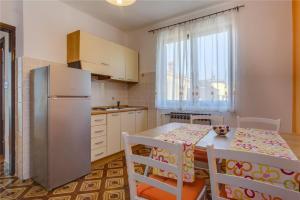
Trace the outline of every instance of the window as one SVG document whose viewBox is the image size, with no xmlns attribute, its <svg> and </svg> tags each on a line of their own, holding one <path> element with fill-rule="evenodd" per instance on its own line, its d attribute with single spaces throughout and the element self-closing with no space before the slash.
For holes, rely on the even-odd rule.
<svg viewBox="0 0 300 200">
<path fill-rule="evenodd" d="M 231 15 L 219 16 L 216 18 L 177 27 L 170 29 L 161 31 L 158 36 L 157 41 L 156 85 L 156 107 L 162 109 L 200 110 L 219 111 L 232 111 L 234 108 L 234 92 L 235 54 L 235 48 L 234 39 L 235 35 L 233 21 Z"/>
</svg>

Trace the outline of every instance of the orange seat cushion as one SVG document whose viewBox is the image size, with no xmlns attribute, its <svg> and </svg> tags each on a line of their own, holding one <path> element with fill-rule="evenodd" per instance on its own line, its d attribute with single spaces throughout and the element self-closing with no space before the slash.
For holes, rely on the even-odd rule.
<svg viewBox="0 0 300 200">
<path fill-rule="evenodd" d="M 206 164 L 208 161 L 207 152 L 204 150 L 199 149 L 195 149 L 194 152 L 194 159 L 197 161 L 205 162 Z"/>
<path fill-rule="evenodd" d="M 151 200 L 176 200 L 176 196 L 158 188 L 156 188 L 150 185 L 144 183 L 140 183 L 138 184 L 137 185 L 137 192 L 138 196 Z M 200 194 L 205 185 L 205 184 L 204 180 L 200 179 L 196 179 L 193 183 L 184 183 L 183 185 L 182 196 L 182 200 L 192 200 L 197 199 L 198 195 Z M 166 178 L 153 175 L 150 175 L 150 177 L 159 181 L 176 187 L 177 183 L 177 181 L 173 179 Z"/>
</svg>

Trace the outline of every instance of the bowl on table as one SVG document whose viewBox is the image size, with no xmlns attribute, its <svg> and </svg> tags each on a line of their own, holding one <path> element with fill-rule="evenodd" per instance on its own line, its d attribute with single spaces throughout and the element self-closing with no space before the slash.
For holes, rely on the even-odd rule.
<svg viewBox="0 0 300 200">
<path fill-rule="evenodd" d="M 226 136 L 226 134 L 230 131 L 229 126 L 220 125 L 218 126 L 213 126 L 213 129 L 217 135 L 222 136 Z"/>
</svg>

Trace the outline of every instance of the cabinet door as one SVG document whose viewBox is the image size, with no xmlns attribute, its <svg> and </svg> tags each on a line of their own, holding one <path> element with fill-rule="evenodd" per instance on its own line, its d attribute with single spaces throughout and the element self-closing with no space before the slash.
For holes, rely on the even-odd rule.
<svg viewBox="0 0 300 200">
<path fill-rule="evenodd" d="M 121 115 L 121 133 L 123 132 L 127 132 L 129 134 L 135 134 L 135 111 L 131 111 L 129 112 L 122 112 Z M 124 148 L 124 145 L 122 135 L 121 137 L 121 150 L 125 149 Z"/>
<path fill-rule="evenodd" d="M 93 70 L 93 73 L 103 74 L 106 75 L 110 75 L 109 73 L 111 66 L 111 59 L 110 61 L 112 50 L 110 43 L 111 44 L 110 42 L 100 38 L 84 32 L 80 32 L 80 60 L 84 62 L 90 63 L 90 65 L 95 64 L 96 64 L 98 69 Z"/>
<path fill-rule="evenodd" d="M 136 133 L 142 132 L 143 131 L 147 129 L 147 119 L 148 121 L 147 117 L 148 119 L 147 114 L 147 110 L 138 110 L 140 111 L 136 111 Z"/>
<path fill-rule="evenodd" d="M 138 82 L 138 77 L 139 73 L 138 66 L 138 53 L 130 49 L 126 48 L 125 47 L 124 53 L 125 57 L 126 75 L 126 80 L 129 81 L 134 82 Z"/>
<path fill-rule="evenodd" d="M 97 64 L 99 61 L 99 60 L 98 53 L 99 55 L 98 48 L 98 39 L 97 37 L 84 32 L 80 32 L 80 60 L 89 62 Z"/>
<path fill-rule="evenodd" d="M 107 154 L 110 155 L 116 153 L 120 151 L 120 145 L 121 139 L 120 135 L 121 129 L 121 118 L 120 113 L 110 113 L 112 114 L 107 114 Z"/>
<path fill-rule="evenodd" d="M 111 46 L 112 50 L 111 59 L 111 79 L 124 81 L 125 79 L 125 64 L 123 47 L 119 45 L 115 44 L 112 43 Z"/>
</svg>

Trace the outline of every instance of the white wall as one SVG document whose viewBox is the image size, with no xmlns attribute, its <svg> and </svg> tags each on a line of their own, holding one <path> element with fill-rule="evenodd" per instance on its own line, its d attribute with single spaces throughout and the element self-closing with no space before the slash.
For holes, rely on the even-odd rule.
<svg viewBox="0 0 300 200">
<path fill-rule="evenodd" d="M 23 6 L 24 8 L 23 12 L 24 18 L 24 56 L 27 57 L 38 58 L 43 60 L 47 60 L 60 63 L 66 63 L 66 37 L 68 33 L 78 30 L 82 30 L 102 37 L 109 40 L 123 44 L 127 35 L 124 32 L 116 28 L 71 7 L 60 1 L 54 0 L 50 1 L 25 1 Z"/>
<path fill-rule="evenodd" d="M 23 55 L 23 2 L 21 1 L 14 0 L 6 1 L 0 0 L 0 22 L 2 22 L 16 27 L 16 57 L 19 57 Z"/>
<path fill-rule="evenodd" d="M 246 8 L 241 8 L 238 21 L 239 41 L 239 64 L 238 77 L 239 75 L 237 106 L 236 110 L 238 115 L 245 116 L 257 116 L 275 118 L 281 118 L 282 122 L 282 131 L 287 132 L 291 132 L 292 120 L 292 13 L 290 1 L 240 1 L 239 4 L 244 4 Z M 128 40 L 129 46 L 139 51 L 140 55 L 140 65 L 141 73 L 155 72 L 155 35 L 147 32 L 150 28 L 171 24 L 178 21 L 196 16 L 200 16 L 237 5 L 236 1 L 235 3 L 229 3 L 194 12 L 189 14 L 171 19 L 149 27 L 134 31 L 129 32 Z M 235 125 L 235 114 L 227 114 L 227 121 L 231 126 Z"/>
<path fill-rule="evenodd" d="M 121 105 L 128 105 L 128 85 L 120 82 L 107 80 L 92 80 L 92 92 L 91 101 L 92 107 L 107 106 L 113 105 L 117 105 L 117 101 L 120 101 Z"/>
</svg>

